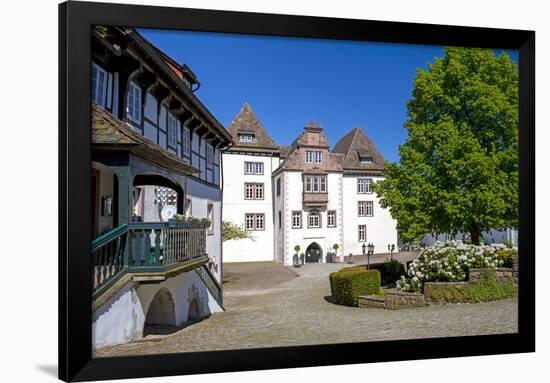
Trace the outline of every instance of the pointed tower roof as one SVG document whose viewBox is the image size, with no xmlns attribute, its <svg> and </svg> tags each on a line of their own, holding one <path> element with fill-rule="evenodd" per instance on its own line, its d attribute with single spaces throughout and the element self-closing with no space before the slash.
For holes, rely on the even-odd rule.
<svg viewBox="0 0 550 383">
<path fill-rule="evenodd" d="M 337 142 L 332 151 L 334 153 L 339 153 L 344 155 L 343 163 L 342 164 L 344 171 L 351 172 L 359 172 L 363 171 L 368 172 L 381 173 L 384 166 L 384 159 L 383 157 L 372 142 L 365 133 L 362 128 L 354 128 Z M 368 163 L 361 161 L 361 158 L 368 158 L 372 157 L 372 162 Z"/>
<path fill-rule="evenodd" d="M 262 125 L 249 104 L 245 102 L 230 124 L 227 129 L 232 137 L 235 144 L 234 148 L 268 149 L 272 151 L 278 151 L 278 147 L 274 142 Z M 253 134 L 253 139 L 249 142 L 242 142 L 239 136 L 243 134 Z"/>
</svg>

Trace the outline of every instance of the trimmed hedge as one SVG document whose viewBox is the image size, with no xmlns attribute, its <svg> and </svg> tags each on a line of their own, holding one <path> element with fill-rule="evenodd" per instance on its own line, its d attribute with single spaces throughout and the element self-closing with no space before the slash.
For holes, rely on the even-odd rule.
<svg viewBox="0 0 550 383">
<path fill-rule="evenodd" d="M 380 294 L 381 277 L 379 270 L 366 270 L 366 268 L 358 269 L 355 267 L 350 267 L 330 274 L 329 278 L 332 296 L 338 304 L 350 306 L 357 306 L 358 297 L 365 295 L 373 295 Z"/>
<path fill-rule="evenodd" d="M 381 284 L 384 285 L 394 283 L 399 280 L 401 276 L 406 275 L 405 269 L 404 265 L 397 261 L 393 260 L 394 261 L 389 262 L 374 264 L 370 264 L 370 270 L 378 270 L 381 275 Z M 351 271 L 363 271 L 367 270 L 367 265 L 358 265 L 356 266 L 352 266 L 341 269 L 340 272 Z"/>
<path fill-rule="evenodd" d="M 478 281 L 465 283 L 460 285 L 451 283 L 437 283 L 425 285 L 425 294 L 431 301 L 439 303 L 474 303 L 504 299 L 512 297 L 516 295 L 516 290 L 512 281 L 504 282 L 499 282 L 495 277 L 489 273 L 483 273 Z"/>
</svg>

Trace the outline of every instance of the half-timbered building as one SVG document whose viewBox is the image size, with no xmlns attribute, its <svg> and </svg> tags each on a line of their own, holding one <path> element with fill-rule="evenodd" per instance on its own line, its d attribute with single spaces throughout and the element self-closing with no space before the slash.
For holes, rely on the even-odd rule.
<svg viewBox="0 0 550 383">
<path fill-rule="evenodd" d="M 91 88 L 92 92 L 92 185 L 94 240 L 92 244 L 93 313 L 93 332 L 94 348 L 124 342 L 141 337 L 148 332 L 148 325 L 182 325 L 223 309 L 221 292 L 222 228 L 221 152 L 233 143 L 231 136 L 195 95 L 200 83 L 189 67 L 178 63 L 153 46 L 133 28 L 97 27 L 92 32 Z M 208 218 L 210 225 L 174 225 L 166 221 L 175 213 L 198 218 Z"/>
</svg>

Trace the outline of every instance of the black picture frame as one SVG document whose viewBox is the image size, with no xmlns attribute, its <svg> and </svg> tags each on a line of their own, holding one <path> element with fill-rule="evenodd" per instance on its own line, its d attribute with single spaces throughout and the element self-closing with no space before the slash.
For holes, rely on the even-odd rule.
<svg viewBox="0 0 550 383">
<path fill-rule="evenodd" d="M 530 31 L 360 20 L 147 6 L 127 5 L 70 1 L 59 5 L 59 333 L 59 378 L 66 381 L 80 381 L 298 367 L 482 355 L 533 352 L 535 348 L 535 101 L 535 31 Z M 519 132 L 520 136 L 519 233 L 519 333 L 513 334 L 441 338 L 275 348 L 251 349 L 92 359 L 91 343 L 91 281 L 89 277 L 90 264 L 83 255 L 90 253 L 91 224 L 85 213 L 91 211 L 91 142 L 90 123 L 91 119 L 90 84 L 83 79 L 90 79 L 90 27 L 95 24 L 263 35 L 290 36 L 419 44 L 451 45 L 519 50 Z"/>
</svg>

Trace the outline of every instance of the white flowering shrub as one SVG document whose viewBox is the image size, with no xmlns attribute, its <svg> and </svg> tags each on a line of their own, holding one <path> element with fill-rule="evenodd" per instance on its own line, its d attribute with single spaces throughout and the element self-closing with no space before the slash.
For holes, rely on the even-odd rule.
<svg viewBox="0 0 550 383">
<path fill-rule="evenodd" d="M 402 276 L 396 283 L 397 289 L 401 291 L 422 292 L 424 283 L 427 282 L 456 282 L 466 280 L 469 268 L 494 268 L 501 267 L 505 262 L 513 256 L 517 255 L 517 248 L 514 247 L 510 248 L 502 244 L 484 245 L 471 245 L 465 244 L 459 241 L 451 241 L 447 242 L 437 242 L 432 246 L 421 251 L 420 255 L 410 265 L 406 276 Z"/>
</svg>

